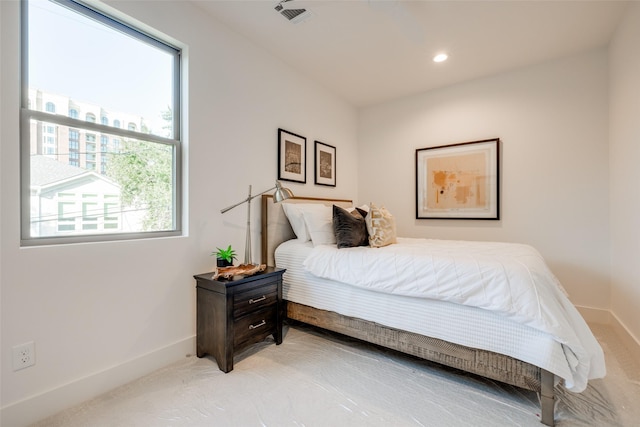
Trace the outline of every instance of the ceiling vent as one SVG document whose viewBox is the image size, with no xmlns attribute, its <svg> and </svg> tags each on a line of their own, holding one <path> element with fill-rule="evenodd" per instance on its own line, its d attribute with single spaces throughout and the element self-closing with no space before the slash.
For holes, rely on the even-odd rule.
<svg viewBox="0 0 640 427">
<path fill-rule="evenodd" d="M 274 9 L 278 12 L 290 22 L 296 24 L 303 22 L 310 18 L 313 14 L 310 10 L 302 8 L 287 8 L 284 4 L 293 0 L 284 0 L 276 5 Z"/>
</svg>

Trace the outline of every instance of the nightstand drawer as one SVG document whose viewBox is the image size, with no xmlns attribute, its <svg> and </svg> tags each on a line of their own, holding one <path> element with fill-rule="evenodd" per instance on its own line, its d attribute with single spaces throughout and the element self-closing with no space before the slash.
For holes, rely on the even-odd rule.
<svg viewBox="0 0 640 427">
<path fill-rule="evenodd" d="M 276 306 L 261 310 L 241 318 L 236 321 L 234 327 L 234 347 L 240 348 L 247 344 L 263 340 L 267 336 L 275 332 L 277 321 L 277 313 Z"/>
<path fill-rule="evenodd" d="M 260 287 L 256 289 L 252 289 L 235 295 L 234 300 L 234 304 L 233 317 L 236 319 L 248 313 L 276 304 L 278 300 L 278 284 L 271 284 L 269 285 Z"/>
</svg>

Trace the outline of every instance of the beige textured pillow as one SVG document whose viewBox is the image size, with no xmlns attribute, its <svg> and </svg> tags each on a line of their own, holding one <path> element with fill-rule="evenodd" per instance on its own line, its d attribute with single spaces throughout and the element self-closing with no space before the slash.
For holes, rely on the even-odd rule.
<svg viewBox="0 0 640 427">
<path fill-rule="evenodd" d="M 369 208 L 369 212 L 365 219 L 369 236 L 369 243 L 371 247 L 381 247 L 396 243 L 397 243 L 396 228 L 395 219 L 386 208 L 382 207 L 378 208 L 372 202 Z"/>
</svg>

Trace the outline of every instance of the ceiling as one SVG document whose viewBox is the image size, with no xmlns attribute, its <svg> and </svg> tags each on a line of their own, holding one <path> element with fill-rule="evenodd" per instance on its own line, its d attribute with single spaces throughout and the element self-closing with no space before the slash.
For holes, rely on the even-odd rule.
<svg viewBox="0 0 640 427">
<path fill-rule="evenodd" d="M 397 98 L 542 62 L 607 45 L 624 13 L 628 2 L 606 1 L 436 1 L 376 0 L 294 0 L 283 3 L 285 9 L 305 8 L 313 12 L 310 18 L 298 24 L 289 21 L 274 9 L 278 2 L 271 0 L 255 0 L 203 1 L 193 0 L 197 5 L 231 28 L 357 107 L 369 106 Z M 432 62 L 433 55 L 445 51 L 450 58 L 442 63 Z"/>
</svg>

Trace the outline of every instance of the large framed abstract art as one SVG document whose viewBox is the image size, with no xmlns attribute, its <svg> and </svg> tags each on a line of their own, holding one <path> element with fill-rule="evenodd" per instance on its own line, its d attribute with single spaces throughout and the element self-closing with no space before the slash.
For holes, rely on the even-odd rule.
<svg viewBox="0 0 640 427">
<path fill-rule="evenodd" d="M 480 219 L 499 220 L 499 138 L 417 149 L 415 157 L 416 161 L 416 219 Z"/>
</svg>

